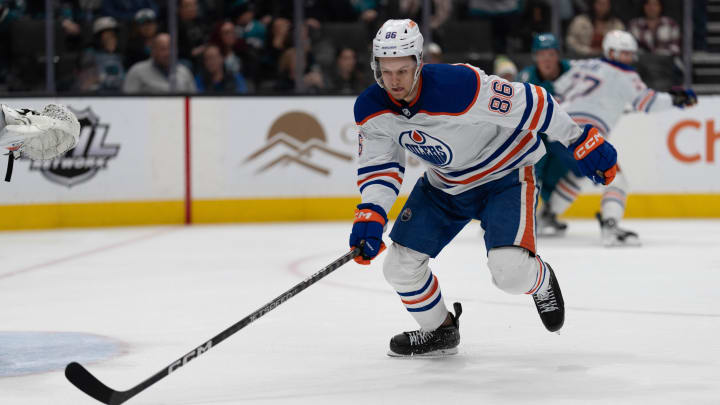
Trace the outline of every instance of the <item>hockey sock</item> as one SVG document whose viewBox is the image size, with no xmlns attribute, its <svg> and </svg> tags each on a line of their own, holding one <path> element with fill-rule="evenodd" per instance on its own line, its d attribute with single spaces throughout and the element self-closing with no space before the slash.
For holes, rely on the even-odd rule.
<svg viewBox="0 0 720 405">
<path fill-rule="evenodd" d="M 526 293 L 531 295 L 540 292 L 544 292 L 548 287 L 550 283 L 549 282 L 550 274 L 546 265 L 539 256 L 536 255 L 535 257 L 537 265 L 537 273 L 533 285 Z"/>
<path fill-rule="evenodd" d="M 555 214 L 560 215 L 566 211 L 568 207 L 572 204 L 579 195 L 581 186 L 583 179 L 576 176 L 571 172 L 560 180 L 559 180 L 551 194 L 549 204 L 550 211 Z"/>
<path fill-rule="evenodd" d="M 617 187 L 609 186 L 605 190 L 602 196 L 601 211 L 602 219 L 606 220 L 609 219 L 613 219 L 618 222 L 624 215 L 627 197 L 625 192 L 621 189 Z"/>
<path fill-rule="evenodd" d="M 422 281 L 404 291 L 397 291 L 407 311 L 413 316 L 420 326 L 422 330 L 428 331 L 432 331 L 438 328 L 446 319 L 448 312 L 447 308 L 442 297 L 437 277 L 427 267 L 426 277 L 421 279 Z"/>
</svg>

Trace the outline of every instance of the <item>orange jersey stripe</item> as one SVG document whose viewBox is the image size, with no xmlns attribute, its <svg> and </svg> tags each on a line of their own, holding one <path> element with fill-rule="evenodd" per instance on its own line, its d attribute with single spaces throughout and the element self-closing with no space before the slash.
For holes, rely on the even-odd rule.
<svg viewBox="0 0 720 405">
<path fill-rule="evenodd" d="M 529 130 L 535 130 L 540 119 L 541 114 L 544 109 L 545 100 L 543 95 L 542 88 L 536 85 L 533 85 L 536 91 L 538 98 L 536 111 L 534 115 L 530 125 Z"/>
<path fill-rule="evenodd" d="M 650 91 L 642 101 L 641 101 L 639 105 L 638 103 L 637 110 L 640 111 L 644 110 L 645 106 L 646 103 L 654 96 L 654 92 L 652 91 Z"/>
<path fill-rule="evenodd" d="M 356 122 L 357 125 L 362 125 L 369 120 L 377 116 L 387 113 L 391 113 L 397 115 L 399 115 L 393 111 L 389 109 L 385 109 L 387 110 L 382 110 L 372 114 L 367 117 L 360 122 Z"/>
<path fill-rule="evenodd" d="M 377 173 L 367 177 L 367 178 L 358 181 L 357 184 L 359 186 L 363 183 L 371 179 L 378 177 L 385 176 L 390 177 L 396 180 L 401 184 L 402 184 L 403 179 L 395 172 L 383 172 L 381 173 Z"/>
</svg>

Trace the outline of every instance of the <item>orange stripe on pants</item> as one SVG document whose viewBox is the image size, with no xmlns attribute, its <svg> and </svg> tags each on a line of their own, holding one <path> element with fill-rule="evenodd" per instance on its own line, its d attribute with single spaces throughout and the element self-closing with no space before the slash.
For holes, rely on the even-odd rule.
<svg viewBox="0 0 720 405">
<path fill-rule="evenodd" d="M 525 199 L 525 211 L 524 216 L 525 226 L 520 246 L 528 250 L 534 254 L 536 249 L 535 238 L 535 226 L 534 222 L 535 218 L 535 179 L 532 165 L 522 169 L 524 172 L 524 181 L 526 184 L 525 194 L 520 197 Z"/>
</svg>

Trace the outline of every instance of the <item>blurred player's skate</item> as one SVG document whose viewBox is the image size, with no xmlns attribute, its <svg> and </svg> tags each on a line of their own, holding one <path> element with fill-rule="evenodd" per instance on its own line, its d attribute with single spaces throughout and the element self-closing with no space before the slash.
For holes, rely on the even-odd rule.
<svg viewBox="0 0 720 405">
<path fill-rule="evenodd" d="M 567 228 L 567 223 L 561 222 L 557 219 L 557 214 L 551 212 L 548 205 L 543 205 L 543 209 L 539 212 L 537 220 L 537 228 L 538 236 L 547 237 L 558 237 L 565 235 Z"/>
<path fill-rule="evenodd" d="M 428 331 L 417 330 L 409 332 L 404 332 L 393 337 L 390 342 L 390 350 L 387 355 L 394 357 L 416 356 L 433 357 L 456 354 L 458 352 L 457 347 L 460 341 L 459 326 L 459 318 L 462 312 L 462 308 L 460 303 L 453 303 L 455 314 L 449 313 L 453 324 L 445 326 L 440 326 L 437 330 L 426 332 Z"/>
<path fill-rule="evenodd" d="M 637 233 L 623 229 L 619 227 L 616 220 L 611 218 L 607 219 L 602 219 L 601 213 L 597 213 L 596 217 L 600 223 L 602 240 L 605 247 L 623 246 L 641 246 Z"/>
<path fill-rule="evenodd" d="M 565 316 L 564 309 L 564 302 L 559 284 L 553 271 L 549 264 L 545 263 L 548 267 L 550 279 L 548 287 L 543 291 L 539 291 L 532 295 L 535 304 L 541 319 L 545 327 L 551 332 L 555 332 L 562 328 Z"/>
</svg>

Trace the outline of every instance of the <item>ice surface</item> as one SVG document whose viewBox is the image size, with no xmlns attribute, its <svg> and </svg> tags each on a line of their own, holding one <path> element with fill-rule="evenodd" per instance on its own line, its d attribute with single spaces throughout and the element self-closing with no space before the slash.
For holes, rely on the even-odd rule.
<svg viewBox="0 0 720 405">
<path fill-rule="evenodd" d="M 448 306 L 457 299 L 463 303 L 460 354 L 445 359 L 396 359 L 385 356 L 391 335 L 417 327 L 383 278 L 380 260 L 368 268 L 351 262 L 128 402 L 132 404 L 524 404 L 538 402 L 557 404 L 719 404 L 720 392 L 720 220 L 691 221 L 624 221 L 623 226 L 638 231 L 644 244 L 642 248 L 608 249 L 601 247 L 595 221 L 571 221 L 568 238 L 539 240 L 539 254 L 555 268 L 567 304 L 567 319 L 560 335 L 546 332 L 528 296 L 509 296 L 492 285 L 478 223 L 471 223 L 432 264 Z M 0 233 L 0 332 L 74 332 L 105 336 L 122 344 L 122 351 L 107 360 L 83 364 L 107 385 L 123 390 L 135 385 L 346 252 L 349 223 L 299 224 L 155 227 Z M 0 404 L 96 404 L 67 381 L 56 364 L 48 361 L 46 373 L 0 378 Z M 19 355 L 13 347 L 0 347 L 0 376 Z M 45 350 L 51 359 L 57 354 L 51 340 L 43 349 L 33 340 L 34 350 Z"/>
</svg>

